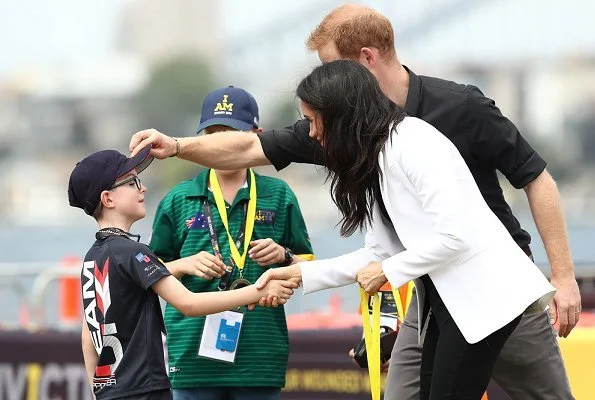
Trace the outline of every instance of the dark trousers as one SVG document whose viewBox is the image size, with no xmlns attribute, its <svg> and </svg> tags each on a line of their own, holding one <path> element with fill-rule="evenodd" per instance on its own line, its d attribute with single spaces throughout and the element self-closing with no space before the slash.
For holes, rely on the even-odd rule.
<svg viewBox="0 0 595 400">
<path fill-rule="evenodd" d="M 420 378 L 420 400 L 480 400 L 488 385 L 497 357 L 508 338 L 520 321 L 521 315 L 511 322 L 478 343 L 468 344 L 442 301 L 430 279 L 423 279 L 426 292 L 426 301 L 431 311 L 423 345 Z"/>
<path fill-rule="evenodd" d="M 123 399 L 130 400 L 172 400 L 172 393 L 171 389 L 162 389 L 164 390 L 159 390 L 132 396 L 126 397 Z"/>
</svg>

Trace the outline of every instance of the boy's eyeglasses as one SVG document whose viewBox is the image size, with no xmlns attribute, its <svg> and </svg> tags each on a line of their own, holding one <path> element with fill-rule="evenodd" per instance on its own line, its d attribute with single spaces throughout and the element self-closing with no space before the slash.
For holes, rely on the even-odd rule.
<svg viewBox="0 0 595 400">
<path fill-rule="evenodd" d="M 109 190 L 115 189 L 116 188 L 130 183 L 133 182 L 135 183 L 136 187 L 140 192 L 142 185 L 140 178 L 135 175 L 111 186 Z"/>
</svg>

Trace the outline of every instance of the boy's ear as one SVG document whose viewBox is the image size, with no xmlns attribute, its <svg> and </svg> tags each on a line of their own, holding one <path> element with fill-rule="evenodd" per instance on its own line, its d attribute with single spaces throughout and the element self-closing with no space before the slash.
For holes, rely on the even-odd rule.
<svg viewBox="0 0 595 400">
<path fill-rule="evenodd" d="M 112 199 L 111 200 L 111 195 L 110 191 L 106 190 L 105 190 L 101 193 L 100 197 L 100 201 L 103 207 L 106 208 L 112 208 L 114 207 L 114 203 Z"/>
</svg>

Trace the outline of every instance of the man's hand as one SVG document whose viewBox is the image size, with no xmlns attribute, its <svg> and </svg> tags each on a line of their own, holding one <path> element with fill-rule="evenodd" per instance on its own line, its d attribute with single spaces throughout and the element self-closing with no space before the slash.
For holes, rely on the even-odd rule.
<svg viewBox="0 0 595 400">
<path fill-rule="evenodd" d="M 279 264 L 285 261 L 285 249 L 270 238 L 251 241 L 249 245 L 253 248 L 249 249 L 249 257 L 261 266 L 268 266 L 272 264 Z"/>
<path fill-rule="evenodd" d="M 158 159 L 165 159 L 175 154 L 177 145 L 174 139 L 154 129 L 148 129 L 135 133 L 130 140 L 129 149 L 131 152 L 131 157 L 137 154 L 142 149 L 148 145 L 152 145 L 151 155 Z"/>
<path fill-rule="evenodd" d="M 559 326 L 558 335 L 561 337 L 567 337 L 576 325 L 579 319 L 581 310 L 581 299 L 578 285 L 574 277 L 570 277 L 563 279 L 559 279 L 551 278 L 551 284 L 558 290 L 551 302 L 549 311 L 551 325 L 559 321 Z"/>
<path fill-rule="evenodd" d="M 367 266 L 359 270 L 356 275 L 356 280 L 361 287 L 369 294 L 373 294 L 379 291 L 382 286 L 388 281 L 382 269 L 382 264 L 378 262 L 370 262 Z"/>
<path fill-rule="evenodd" d="M 560 337 L 567 337 L 578 321 L 581 310 L 580 294 L 574 272 L 573 259 L 571 254 L 559 192 L 554 180 L 546 169 L 538 177 L 524 187 L 532 214 L 546 251 L 551 268 L 551 283 L 557 290 L 553 300 L 550 305 L 551 323 L 559 322 L 559 328 L 558 333 Z"/>
<path fill-rule="evenodd" d="M 268 270 L 256 281 L 255 285 L 258 290 L 263 289 L 270 280 L 277 280 L 292 281 L 298 288 L 301 281 L 301 270 L 299 264 L 295 264 L 287 267 L 273 268 Z M 260 306 L 275 307 L 278 303 L 279 299 L 269 295 L 260 299 L 258 303 Z M 255 308 L 256 304 L 252 304 L 247 307 L 251 310 Z"/>
<path fill-rule="evenodd" d="M 387 360 L 386 362 L 381 365 L 380 370 L 381 373 L 387 373 L 390 364 L 390 360 Z M 356 364 L 359 368 L 359 363 L 358 365 L 354 358 L 355 355 L 353 347 L 349 352 L 348 354 L 354 364 Z"/>
<path fill-rule="evenodd" d="M 208 280 L 221 277 L 224 271 L 225 266 L 219 257 L 216 256 L 205 251 L 201 251 L 200 253 L 190 256 L 168 263 L 168 268 L 170 268 L 170 264 L 172 264 L 176 270 L 182 272 L 181 274 L 174 274 L 174 276 L 183 275 L 193 275 Z"/>
</svg>

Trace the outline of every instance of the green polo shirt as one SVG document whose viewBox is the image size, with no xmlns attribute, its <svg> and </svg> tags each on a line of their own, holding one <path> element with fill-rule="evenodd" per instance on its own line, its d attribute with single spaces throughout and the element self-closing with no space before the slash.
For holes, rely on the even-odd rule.
<svg viewBox="0 0 595 400">
<path fill-rule="evenodd" d="M 165 320 L 168 336 L 169 375 L 174 388 L 188 388 L 204 386 L 259 386 L 284 387 L 289 347 L 284 307 L 270 308 L 257 307 L 252 312 L 246 310 L 234 365 L 197 356 L 204 325 L 205 317 L 188 318 L 168 304 L 165 311 Z M 203 200 L 208 197 L 221 252 L 225 261 L 230 257 L 229 242 L 212 193 L 208 187 L 209 170 L 205 170 L 193 179 L 178 184 L 161 201 L 156 212 L 150 246 L 157 256 L 167 262 L 206 251 L 213 253 L 203 207 Z M 270 238 L 280 245 L 290 248 L 296 255 L 312 256 L 312 250 L 305 224 L 295 195 L 286 183 L 278 179 L 255 174 L 257 194 L 256 217 L 252 240 Z M 249 200 L 249 186 L 239 189 L 233 203 L 227 209 L 231 236 L 235 239 L 244 217 L 244 202 Z M 207 280 L 193 276 L 183 276 L 180 281 L 192 292 L 216 292 L 219 279 Z M 247 257 L 243 277 L 254 283 L 267 268 L 260 266 Z M 232 281 L 240 275 L 236 269 Z"/>
</svg>

